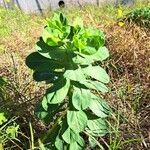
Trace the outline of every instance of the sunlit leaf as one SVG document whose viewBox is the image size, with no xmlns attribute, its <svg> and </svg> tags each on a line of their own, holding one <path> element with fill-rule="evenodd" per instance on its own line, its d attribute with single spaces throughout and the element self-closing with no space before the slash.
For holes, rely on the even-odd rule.
<svg viewBox="0 0 150 150">
<path fill-rule="evenodd" d="M 103 118 L 107 117 L 110 113 L 110 109 L 108 105 L 107 105 L 105 101 L 99 98 L 95 98 L 97 99 L 93 99 L 91 102 L 89 107 L 93 113 L 99 117 Z"/>
<path fill-rule="evenodd" d="M 86 114 L 82 111 L 67 111 L 67 122 L 70 128 L 75 131 L 78 132 L 80 132 L 84 130 L 87 124 L 87 118 Z"/>
<path fill-rule="evenodd" d="M 79 110 L 83 110 L 89 107 L 91 99 L 91 92 L 89 90 L 83 89 L 78 88 L 74 87 L 74 92 L 72 98 L 72 103 L 75 108 Z"/>
<path fill-rule="evenodd" d="M 6 119 L 5 113 L 1 112 L 0 115 L 0 125 L 4 124 L 3 123 L 7 122 L 7 117 Z"/>
<path fill-rule="evenodd" d="M 62 137 L 65 142 L 69 144 L 70 144 L 70 135 L 71 137 L 70 133 L 71 135 L 70 128 L 66 128 L 68 129 L 63 133 Z"/>
<path fill-rule="evenodd" d="M 94 119 L 88 120 L 87 125 L 90 131 L 89 131 L 91 135 L 96 136 L 103 136 L 108 133 L 108 129 L 107 131 L 108 127 L 106 123 L 103 119 L 99 118 L 98 119 Z"/>
<path fill-rule="evenodd" d="M 82 81 L 86 80 L 85 76 L 82 70 L 79 68 L 80 69 L 72 70 L 68 70 L 64 73 L 64 77 L 71 80 L 76 81 Z"/>
<path fill-rule="evenodd" d="M 108 75 L 104 69 L 102 67 L 98 66 L 89 66 L 87 67 L 82 69 L 86 75 L 91 76 L 91 77 L 104 83 L 108 83 L 110 80 L 109 76 Z"/>
<path fill-rule="evenodd" d="M 85 80 L 87 81 L 81 81 L 80 83 L 85 85 L 87 88 L 92 89 L 99 91 L 102 91 L 100 92 L 104 93 L 108 92 L 108 88 L 105 86 L 106 85 L 102 83 L 97 81 Z"/>
</svg>

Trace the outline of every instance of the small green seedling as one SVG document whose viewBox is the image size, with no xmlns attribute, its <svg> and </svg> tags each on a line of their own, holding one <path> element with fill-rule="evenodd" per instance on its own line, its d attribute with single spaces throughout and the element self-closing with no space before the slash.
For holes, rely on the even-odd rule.
<svg viewBox="0 0 150 150">
<path fill-rule="evenodd" d="M 26 59 L 26 65 L 34 71 L 33 78 L 37 81 L 46 81 L 50 86 L 37 108 L 36 113 L 38 117 L 48 123 L 53 124 L 52 127 L 45 136 L 40 139 L 43 144 L 49 143 L 49 149 L 67 150 L 65 149 L 76 150 L 85 149 L 86 145 L 85 140 L 89 138 L 89 143 L 94 146 L 95 144 L 94 138 L 106 135 L 108 132 L 108 126 L 105 119 L 111 114 L 110 108 L 100 94 L 98 95 L 95 93 L 104 93 L 109 91 L 106 85 L 110 80 L 109 76 L 103 68 L 95 64 L 96 61 L 104 61 L 109 55 L 108 49 L 104 46 L 105 40 L 104 34 L 100 30 L 89 27 L 84 27 L 81 19 L 76 19 L 71 25 L 62 13 L 56 13 L 53 18 L 54 19 L 49 20 L 47 25 L 44 29 L 43 35 L 40 38 L 36 46 L 36 52 L 31 53 Z"/>
</svg>

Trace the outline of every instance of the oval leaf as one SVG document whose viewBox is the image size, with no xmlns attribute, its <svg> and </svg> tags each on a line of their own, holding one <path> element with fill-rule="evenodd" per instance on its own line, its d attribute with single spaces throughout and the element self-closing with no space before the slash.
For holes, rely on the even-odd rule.
<svg viewBox="0 0 150 150">
<path fill-rule="evenodd" d="M 108 133 L 108 129 L 107 131 L 108 127 L 106 123 L 103 119 L 99 118 L 99 119 L 88 120 L 87 125 L 89 129 L 91 134 L 94 136 L 103 136 Z"/>
<path fill-rule="evenodd" d="M 106 103 L 107 102 L 105 102 L 99 98 L 96 99 L 93 99 L 91 102 L 89 107 L 93 113 L 99 117 L 104 118 L 108 116 L 110 114 L 111 110 L 109 108 L 108 110 L 109 106 L 108 107 Z M 107 107 L 107 110 L 106 108 Z"/>
<path fill-rule="evenodd" d="M 91 76 L 91 77 L 104 83 L 108 83 L 110 80 L 109 76 L 108 75 L 104 69 L 102 67 L 98 66 L 89 66 L 87 67 L 82 69 L 86 75 Z"/>
<path fill-rule="evenodd" d="M 74 142 L 70 143 L 70 145 L 69 150 L 74 150 L 72 149 L 77 150 L 83 150 L 83 149 L 77 142 Z"/>
<path fill-rule="evenodd" d="M 89 61 L 87 62 L 92 62 L 90 63 L 97 61 L 102 61 L 109 57 L 109 52 L 107 48 L 105 47 L 101 47 L 97 50 L 98 51 L 91 55 L 82 54 L 78 52 L 74 52 L 77 54 L 81 57 L 82 57 L 87 60 Z"/>
<path fill-rule="evenodd" d="M 76 81 L 81 81 L 86 80 L 85 75 L 84 75 L 82 70 L 81 69 L 78 69 L 74 70 L 68 70 L 64 73 L 64 77 L 71 80 Z"/>
<path fill-rule="evenodd" d="M 103 93 L 104 93 L 108 92 L 108 88 L 102 83 L 97 81 L 86 80 L 88 81 L 83 82 L 81 81 L 80 83 L 85 85 L 87 88 L 95 90 L 100 91 Z"/>
<path fill-rule="evenodd" d="M 34 52 L 30 54 L 26 59 L 26 65 L 30 68 L 34 70 L 41 71 L 53 70 L 63 68 L 62 64 L 57 61 L 51 60 L 47 58 L 46 58 L 39 53 L 38 52 Z"/>
<path fill-rule="evenodd" d="M 72 98 L 72 103 L 74 107 L 78 110 L 83 110 L 89 107 L 91 99 L 91 92 L 90 91 L 86 89 L 82 89 L 74 87 L 74 90 Z"/>
<path fill-rule="evenodd" d="M 67 122 L 69 126 L 72 130 L 76 132 L 80 132 L 84 130 L 87 124 L 87 118 L 86 114 L 82 111 L 67 111 Z"/>
<path fill-rule="evenodd" d="M 69 144 L 70 144 L 70 128 L 67 128 L 65 132 L 63 133 L 62 137 L 65 142 Z"/>
<path fill-rule="evenodd" d="M 56 104 L 61 102 L 66 98 L 70 85 L 70 81 L 68 80 L 66 80 L 65 84 L 63 79 L 62 81 L 58 82 L 56 86 L 55 84 L 52 88 L 50 88 L 46 95 L 47 101 L 49 104 Z"/>
</svg>

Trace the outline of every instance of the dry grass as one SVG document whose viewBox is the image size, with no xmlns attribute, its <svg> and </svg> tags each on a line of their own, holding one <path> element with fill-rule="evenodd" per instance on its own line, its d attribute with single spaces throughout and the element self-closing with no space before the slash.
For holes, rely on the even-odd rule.
<svg viewBox="0 0 150 150">
<path fill-rule="evenodd" d="M 118 73 L 120 69 L 120 73 L 122 72 L 128 76 L 135 84 L 135 82 L 140 83 L 138 82 L 143 83 L 143 85 L 148 86 L 149 82 L 148 81 L 150 76 L 149 72 L 150 66 L 150 31 L 139 27 L 134 24 L 127 24 L 123 27 L 120 27 L 116 25 L 115 25 L 111 27 L 106 31 L 107 37 L 107 43 L 108 49 L 110 49 L 112 57 L 114 62 L 109 62 L 114 64 L 114 66 L 118 67 Z"/>
<path fill-rule="evenodd" d="M 107 46 L 110 51 L 111 55 L 111 59 L 107 62 L 108 66 L 109 73 L 111 76 L 112 82 L 111 84 L 112 90 L 108 97 L 110 103 L 114 108 L 115 111 L 120 113 L 122 117 L 120 124 L 120 133 L 122 136 L 122 142 L 126 141 L 129 139 L 133 139 L 142 140 L 139 142 L 133 142 L 124 144 L 125 149 L 141 150 L 150 148 L 149 129 L 150 131 L 150 114 L 147 112 L 150 112 L 150 101 L 149 103 L 150 95 L 150 31 L 135 25 L 136 24 L 128 24 L 126 23 L 124 27 L 120 27 L 115 24 L 113 26 L 109 27 L 105 31 L 107 35 Z"/>
</svg>

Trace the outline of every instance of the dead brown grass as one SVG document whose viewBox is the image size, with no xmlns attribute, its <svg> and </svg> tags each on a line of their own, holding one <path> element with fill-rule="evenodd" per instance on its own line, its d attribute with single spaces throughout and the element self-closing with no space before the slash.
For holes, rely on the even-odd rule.
<svg viewBox="0 0 150 150">
<path fill-rule="evenodd" d="M 107 42 L 108 48 L 111 52 L 111 53 L 113 60 L 113 65 L 120 66 L 123 70 L 123 72 L 127 74 L 131 79 L 132 77 L 132 81 L 136 82 L 136 81 L 147 85 L 149 80 L 150 74 L 149 75 L 150 63 L 150 31 L 139 27 L 134 24 L 131 24 L 127 25 L 127 23 L 124 27 L 120 27 L 116 25 L 115 25 L 111 27 L 106 31 L 107 35 Z"/>
<path fill-rule="evenodd" d="M 122 136 L 122 141 L 126 141 L 128 139 L 141 139 L 141 142 L 136 142 L 126 143 L 122 149 L 128 149 L 139 150 L 150 149 L 150 139 L 148 138 L 149 134 L 150 126 L 150 84 L 150 31 L 135 25 L 136 24 L 126 24 L 122 27 L 119 27 L 116 23 L 110 27 L 108 27 L 105 31 L 107 35 L 107 46 L 110 51 L 111 58 L 108 62 L 108 69 L 111 76 L 112 82 L 111 84 L 112 88 L 111 94 L 107 97 L 111 105 L 116 111 L 120 113 L 126 121 L 123 121 L 124 119 L 121 119 L 120 127 L 120 131 Z"/>
</svg>

